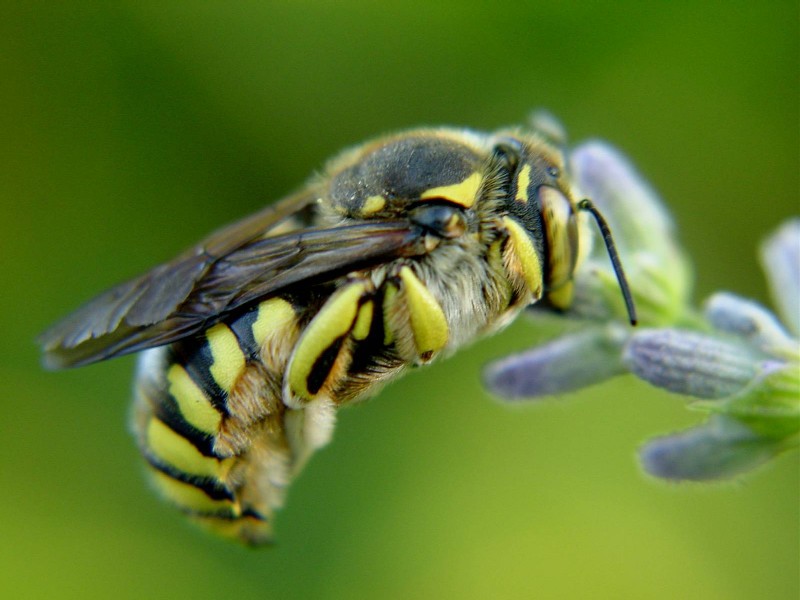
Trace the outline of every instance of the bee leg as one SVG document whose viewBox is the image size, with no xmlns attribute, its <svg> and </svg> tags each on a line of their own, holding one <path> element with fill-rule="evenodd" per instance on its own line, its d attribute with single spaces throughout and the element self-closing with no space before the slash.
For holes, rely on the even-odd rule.
<svg viewBox="0 0 800 600">
<path fill-rule="evenodd" d="M 275 297 L 261 303 L 249 319 L 234 323 L 232 327 L 240 339 L 248 339 L 247 326 L 258 360 L 249 361 L 246 368 L 231 388 L 226 399 L 227 416 L 216 434 L 215 450 L 219 455 L 230 456 L 240 454 L 250 446 L 254 427 L 267 416 L 277 414 L 284 408 L 282 400 L 282 380 L 291 352 L 300 334 L 298 309 L 286 299 Z"/>
<path fill-rule="evenodd" d="M 374 306 L 374 287 L 368 279 L 355 279 L 345 284 L 333 293 L 308 325 L 295 346 L 287 366 L 283 389 L 283 401 L 287 408 L 284 417 L 284 427 L 291 454 L 289 473 L 292 477 L 300 472 L 312 454 L 330 441 L 334 429 L 338 392 L 346 378 L 355 345 L 369 336 L 373 320 Z"/>
<path fill-rule="evenodd" d="M 289 359 L 283 386 L 283 401 L 290 409 L 302 408 L 317 398 L 335 398 L 335 391 L 346 373 L 351 361 L 354 343 L 359 337 L 363 339 L 368 333 L 371 319 L 366 313 L 372 311 L 371 298 L 374 292 L 371 282 L 365 279 L 357 279 L 346 283 L 332 294 L 302 333 Z"/>
<path fill-rule="evenodd" d="M 284 422 L 286 436 L 291 452 L 291 462 L 289 470 L 289 477 L 297 476 L 315 451 L 325 446 L 331 440 L 335 424 L 336 408 L 332 398 L 321 396 L 307 403 L 303 409 L 287 409 Z"/>
<path fill-rule="evenodd" d="M 502 255 L 503 264 L 516 293 L 521 297 L 526 299 L 526 304 L 538 301 L 543 295 L 544 282 L 541 259 L 530 237 L 522 225 L 509 216 L 502 219 L 503 226 L 508 236 Z"/>
<path fill-rule="evenodd" d="M 214 514 L 207 515 L 195 514 L 193 519 L 221 535 L 233 538 L 250 545 L 261 545 L 272 541 L 272 524 L 275 512 L 283 506 L 286 492 L 292 479 L 291 466 L 291 453 L 283 422 L 284 413 L 279 412 L 268 416 L 250 430 L 251 443 L 246 452 L 234 459 L 235 463 L 226 479 L 227 487 L 233 491 L 237 508 L 233 518 Z"/>
<path fill-rule="evenodd" d="M 388 345 L 393 343 L 401 357 L 409 362 L 421 364 L 430 362 L 437 353 L 445 348 L 449 337 L 449 327 L 442 306 L 409 266 L 405 265 L 399 268 L 396 278 L 384 286 L 383 312 L 385 336 L 384 343 Z"/>
</svg>

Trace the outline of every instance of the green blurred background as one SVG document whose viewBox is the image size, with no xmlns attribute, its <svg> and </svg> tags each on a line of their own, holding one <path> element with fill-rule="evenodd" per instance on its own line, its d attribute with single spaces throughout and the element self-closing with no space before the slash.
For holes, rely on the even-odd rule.
<svg viewBox="0 0 800 600">
<path fill-rule="evenodd" d="M 10 598 L 574 598 L 798 598 L 799 458 L 787 455 L 743 481 L 717 486 L 665 485 L 642 475 L 634 451 L 645 438 L 697 422 L 680 400 L 627 378 L 535 406 L 509 407 L 492 400 L 479 388 L 479 369 L 488 360 L 532 344 L 538 332 L 526 323 L 394 384 L 375 401 L 342 414 L 333 444 L 317 455 L 291 491 L 288 507 L 279 515 L 277 547 L 253 552 L 197 532 L 147 489 L 126 423 L 133 359 L 126 358 L 72 372 L 42 373 L 33 339 L 45 326 L 95 293 L 170 257 L 211 230 L 291 191 L 335 151 L 379 133 L 421 124 L 450 124 L 485 129 L 522 122 L 531 108 L 546 106 L 564 121 L 574 141 L 599 135 L 627 152 L 668 201 L 697 265 L 697 298 L 722 287 L 769 302 L 754 250 L 760 239 L 799 207 L 798 2 L 376 2 L 341 0 L 324 2 L 19 2 L 3 5 L 0 29 L 0 227 L 3 401 L 0 520 L 0 595 Z"/>
</svg>

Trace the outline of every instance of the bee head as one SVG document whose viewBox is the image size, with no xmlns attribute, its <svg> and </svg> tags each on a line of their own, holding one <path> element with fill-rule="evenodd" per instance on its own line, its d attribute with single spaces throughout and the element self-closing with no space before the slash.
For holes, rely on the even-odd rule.
<svg viewBox="0 0 800 600">
<path fill-rule="evenodd" d="M 564 156 L 559 148 L 537 136 L 514 135 L 501 135 L 494 145 L 493 157 L 504 181 L 502 199 L 505 211 L 512 220 L 523 227 L 538 254 L 545 301 L 557 310 L 566 310 L 571 306 L 573 295 L 573 278 L 579 251 L 579 231 L 577 217 L 578 211 L 586 211 L 593 215 L 600 229 L 625 300 L 631 323 L 635 323 L 636 317 L 631 294 L 614 245 L 609 228 L 601 214 L 588 199 L 576 200 L 566 173 Z"/>
<path fill-rule="evenodd" d="M 577 207 L 565 174 L 563 154 L 555 147 L 534 136 L 504 135 L 495 142 L 493 154 L 504 182 L 502 197 L 505 212 L 524 229 L 537 252 L 541 266 L 545 300 L 557 309 L 567 309 L 572 299 L 571 279 L 577 261 L 578 247 Z"/>
</svg>

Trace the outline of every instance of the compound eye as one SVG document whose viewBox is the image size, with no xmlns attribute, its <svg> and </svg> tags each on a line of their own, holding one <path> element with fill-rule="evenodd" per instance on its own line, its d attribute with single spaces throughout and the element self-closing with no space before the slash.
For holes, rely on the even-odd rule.
<svg viewBox="0 0 800 600">
<path fill-rule="evenodd" d="M 467 220 L 464 211 L 458 206 L 443 201 L 426 202 L 414 207 L 410 212 L 411 221 L 420 226 L 428 232 L 442 238 L 451 239 L 463 235 L 467 230 Z"/>
</svg>

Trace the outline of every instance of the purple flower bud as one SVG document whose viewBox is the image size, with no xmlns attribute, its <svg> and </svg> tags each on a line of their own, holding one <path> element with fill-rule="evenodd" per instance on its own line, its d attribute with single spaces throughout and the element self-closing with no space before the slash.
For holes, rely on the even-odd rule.
<svg viewBox="0 0 800 600">
<path fill-rule="evenodd" d="M 484 371 L 483 377 L 484 385 L 490 390 L 509 400 L 518 400 L 568 392 L 603 381 L 624 371 L 620 358 L 620 348 L 622 341 L 614 332 L 613 328 L 597 328 L 565 336 L 526 352 L 509 356 L 489 364 Z"/>
<path fill-rule="evenodd" d="M 797 342 L 791 340 L 786 332 L 773 314 L 757 303 L 728 293 L 716 293 L 706 302 L 705 311 L 706 317 L 712 326 L 720 331 L 737 335 L 760 349 L 768 352 L 778 347 L 786 345 L 796 346 Z"/>
<path fill-rule="evenodd" d="M 758 373 L 758 357 L 744 345 L 701 333 L 672 329 L 652 329 L 640 331 L 631 336 L 623 352 L 623 361 L 634 374 L 655 386 L 677 393 L 701 398 L 718 399 L 733 395 L 743 389 Z"/>
<path fill-rule="evenodd" d="M 658 438 L 647 443 L 640 451 L 641 462 L 645 470 L 656 477 L 673 480 L 703 481 L 731 477 L 751 469 L 768 460 L 780 451 L 779 442 L 760 436 L 743 424 L 731 418 L 716 415 L 703 425 L 675 434 Z"/>
<path fill-rule="evenodd" d="M 600 141 L 589 141 L 578 146 L 570 155 L 571 168 L 578 188 L 600 208 L 609 222 L 621 248 L 654 250 L 666 244 L 671 245 L 674 234 L 672 220 L 654 190 L 639 174 L 625 156 L 608 144 Z"/>
<path fill-rule="evenodd" d="M 608 221 L 638 308 L 640 322 L 660 325 L 673 323 L 684 314 L 689 298 L 692 276 L 688 261 L 677 241 L 672 220 L 658 196 L 622 154 L 603 142 L 591 141 L 576 148 L 570 157 L 571 168 L 580 193 L 592 199 Z M 583 239 L 595 240 L 575 274 L 575 300 L 571 313 L 578 316 L 593 318 L 618 318 L 626 312 L 621 304 L 617 282 L 606 255 L 604 245 L 596 243 L 596 235 Z"/>
<path fill-rule="evenodd" d="M 762 263 L 768 279 L 774 301 L 780 315 L 791 331 L 796 336 L 800 336 L 800 218 L 795 218 L 786 222 L 769 238 L 764 243 L 761 250 Z"/>
</svg>

